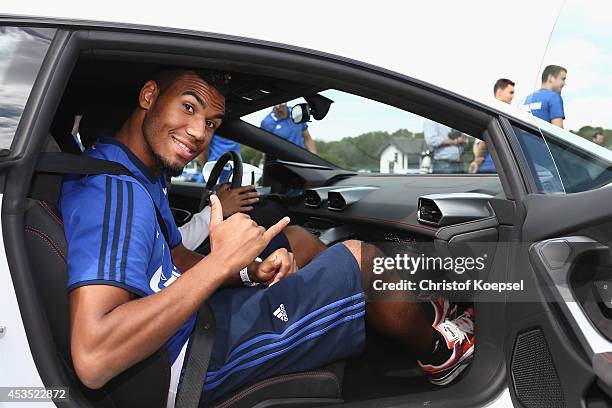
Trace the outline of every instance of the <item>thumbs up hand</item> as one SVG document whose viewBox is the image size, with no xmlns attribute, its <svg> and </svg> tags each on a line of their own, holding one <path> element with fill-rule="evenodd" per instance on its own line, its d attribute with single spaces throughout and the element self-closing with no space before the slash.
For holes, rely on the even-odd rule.
<svg viewBox="0 0 612 408">
<path fill-rule="evenodd" d="M 267 230 L 251 219 L 246 213 L 236 213 L 223 221 L 223 210 L 217 195 L 210 196 L 211 203 L 210 236 L 211 254 L 227 262 L 226 267 L 230 274 L 235 274 L 248 265 L 260 254 L 274 236 L 278 234 L 290 222 L 289 217 L 285 217 Z"/>
</svg>

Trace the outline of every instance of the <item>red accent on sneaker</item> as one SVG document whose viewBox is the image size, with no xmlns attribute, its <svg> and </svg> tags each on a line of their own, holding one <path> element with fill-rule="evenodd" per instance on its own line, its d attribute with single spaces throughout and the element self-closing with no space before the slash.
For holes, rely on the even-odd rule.
<svg viewBox="0 0 612 408">
<path fill-rule="evenodd" d="M 434 327 L 443 337 L 449 350 L 453 350 L 448 360 L 442 364 L 436 366 L 418 361 L 420 368 L 429 375 L 429 379 L 431 383 L 439 385 L 446 385 L 453 381 L 469 364 L 472 360 L 475 342 L 473 317 L 475 313 L 471 307 L 465 310 L 463 314 L 453 319 L 446 319 Z"/>
<path fill-rule="evenodd" d="M 440 295 L 433 295 L 430 300 L 435 312 L 434 322 L 432 323 L 432 327 L 436 327 L 442 322 L 447 319 L 453 319 L 456 317 L 457 307 L 456 305 L 451 305 L 449 301 L 444 297 Z"/>
</svg>

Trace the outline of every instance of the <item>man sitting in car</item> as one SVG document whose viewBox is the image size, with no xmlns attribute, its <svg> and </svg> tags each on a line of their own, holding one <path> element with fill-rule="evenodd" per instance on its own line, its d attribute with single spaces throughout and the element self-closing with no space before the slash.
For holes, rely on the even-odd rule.
<svg viewBox="0 0 612 408">
<path fill-rule="evenodd" d="M 225 110 L 224 93 L 229 83 L 226 75 L 216 72 L 168 69 L 146 82 L 140 91 L 136 107 L 114 138 L 100 138 L 86 156 L 119 162 L 133 172 L 136 178 L 122 175 L 102 175 L 73 178 L 64 183 L 60 204 L 68 247 L 68 282 L 71 329 L 71 352 L 76 373 L 85 386 L 97 388 L 162 347 L 167 348 L 172 366 L 170 398 L 175 397 L 187 344 L 194 327 L 194 316 L 202 302 L 207 301 L 214 313 L 217 327 L 213 351 L 203 390 L 205 400 L 209 402 L 247 384 L 266 377 L 312 369 L 363 351 L 366 324 L 421 356 L 421 365 L 435 384 L 448 384 L 463 370 L 473 354 L 474 342 L 471 309 L 453 320 L 448 302 L 438 298 L 422 307 L 407 296 L 401 302 L 378 299 L 370 284 L 372 276 L 367 267 L 379 253 L 373 246 L 353 240 L 331 246 L 298 270 L 295 256 L 282 247 L 260 261 L 256 259 L 274 237 L 290 223 L 285 217 L 267 230 L 253 222 L 248 215 L 238 212 L 223 221 L 223 210 L 217 196 L 212 196 L 210 228 L 211 253 L 205 257 L 185 249 L 170 212 L 164 174 L 175 175 L 207 147 L 213 132 L 221 125 Z M 398 278 L 390 272 L 382 276 L 389 282 Z M 163 225 L 158 224 L 157 211 L 161 213 Z"/>
</svg>

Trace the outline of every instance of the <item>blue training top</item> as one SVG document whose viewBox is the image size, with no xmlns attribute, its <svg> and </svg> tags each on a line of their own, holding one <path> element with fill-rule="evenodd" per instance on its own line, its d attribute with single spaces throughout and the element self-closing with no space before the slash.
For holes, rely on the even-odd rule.
<svg viewBox="0 0 612 408">
<path fill-rule="evenodd" d="M 69 176 L 63 183 L 60 206 L 68 248 L 68 291 L 86 285 L 109 285 L 122 288 L 141 297 L 151 295 L 167 287 L 180 276 L 180 271 L 173 265 L 170 249 L 181 243 L 181 236 L 172 216 L 167 197 L 167 188 L 163 174 L 155 177 L 148 169 L 129 149 L 114 138 L 102 137 L 91 149 L 84 152 L 86 156 L 118 162 L 130 170 L 137 179 L 122 175 Z M 194 314 L 166 344 L 172 365 L 177 358 L 193 329 L 195 318 Z M 166 224 L 170 243 L 166 242 L 157 220 L 155 205 L 157 206 Z"/>
<path fill-rule="evenodd" d="M 533 115 L 545 121 L 550 122 L 556 118 L 565 119 L 562 96 L 558 93 L 548 89 L 543 88 L 527 96 L 524 102 L 523 107 L 527 109 Z"/>
<path fill-rule="evenodd" d="M 478 170 L 478 173 L 496 173 L 496 169 L 493 161 L 490 152 L 486 152 L 485 158 Z"/>
<path fill-rule="evenodd" d="M 222 155 L 228 151 L 232 150 L 240 153 L 240 143 L 214 134 L 208 148 L 208 157 L 207 161 L 215 161 L 219 159 Z"/>
<path fill-rule="evenodd" d="M 304 144 L 303 131 L 308 128 L 307 123 L 295 124 L 291 118 L 291 110 L 289 110 L 288 115 L 285 119 L 278 118 L 274 113 L 270 113 L 261 121 L 261 128 L 293 143 L 303 148 L 304 148 Z"/>
</svg>

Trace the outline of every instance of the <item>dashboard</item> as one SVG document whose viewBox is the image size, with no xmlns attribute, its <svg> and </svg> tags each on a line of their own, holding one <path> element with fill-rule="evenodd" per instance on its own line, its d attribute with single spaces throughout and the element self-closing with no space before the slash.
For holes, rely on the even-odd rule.
<svg viewBox="0 0 612 408">
<path fill-rule="evenodd" d="M 272 171 L 264 171 L 264 183 L 271 187 L 270 197 L 280 199 L 294 222 L 309 230 L 316 235 L 327 245 L 353 238 L 389 247 L 394 253 L 400 247 L 423 253 L 453 257 L 470 256 L 481 253 L 494 255 L 499 237 L 499 221 L 494 207 L 506 201 L 498 175 L 416 175 L 360 174 L 335 169 L 284 162 L 275 164 Z"/>
<path fill-rule="evenodd" d="M 463 257 L 486 253 L 492 260 L 502 233 L 502 224 L 511 224 L 514 213 L 513 203 L 505 198 L 499 178 L 495 175 L 399 175 L 359 173 L 324 166 L 277 161 L 266 165 L 263 174 L 263 184 L 258 190 L 267 192 L 251 215 L 261 225 L 271 225 L 284 215 L 290 215 L 293 224 L 302 226 L 320 238 L 324 244 L 330 245 L 350 238 L 372 243 L 387 253 L 409 250 L 417 253 L 448 257 Z M 177 224 L 187 221 L 190 215 L 197 212 L 203 192 L 203 184 L 177 182 L 173 181 L 170 197 L 171 206 L 177 209 Z"/>
<path fill-rule="evenodd" d="M 325 225 L 336 225 L 340 223 L 349 223 L 373 224 L 381 228 L 389 228 L 434 238 L 441 228 L 452 225 L 489 217 L 494 215 L 492 211 L 487 212 L 483 210 L 489 199 L 504 197 L 499 178 L 495 175 L 448 175 L 415 175 L 361 174 L 329 168 L 284 162 L 276 162 L 272 168 L 267 167 L 264 173 L 264 185 L 271 186 L 271 195 L 283 200 L 288 211 L 303 218 L 316 220 Z M 431 197 L 447 204 L 444 211 L 456 211 L 450 221 L 439 225 L 419 218 L 419 203 L 421 198 Z M 444 199 L 438 194 L 444 194 Z"/>
</svg>

